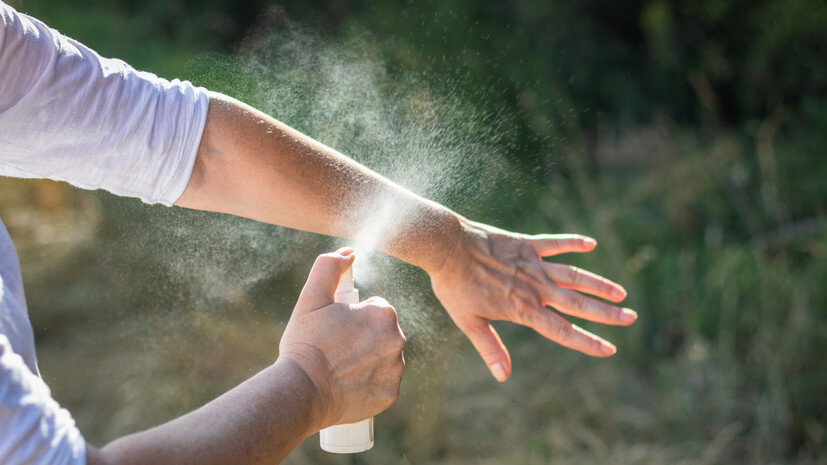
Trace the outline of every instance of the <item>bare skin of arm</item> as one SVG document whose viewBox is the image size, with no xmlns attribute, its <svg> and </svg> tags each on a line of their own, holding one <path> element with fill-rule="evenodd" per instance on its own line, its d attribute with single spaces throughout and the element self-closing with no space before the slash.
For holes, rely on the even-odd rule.
<svg viewBox="0 0 827 465">
<path fill-rule="evenodd" d="M 322 255 L 316 261 L 279 345 L 279 358 L 274 364 L 200 409 L 155 428 L 120 438 L 100 449 L 87 444 L 87 465 L 189 465 L 275 464 L 279 462 L 302 441 L 320 429 L 336 424 L 355 422 L 372 416 L 388 408 L 398 397 L 404 366 L 403 350 L 405 339 L 398 325 L 395 310 L 383 299 L 374 297 L 355 305 L 334 304 L 333 297 L 341 273 L 354 262 L 352 249 L 341 249 L 335 253 Z"/>
<path fill-rule="evenodd" d="M 462 227 L 457 216 L 446 208 L 413 194 L 347 157 L 264 114 L 239 102 L 218 94 L 212 94 L 208 116 L 191 179 L 176 205 L 189 208 L 227 213 L 269 223 L 321 234 L 355 239 L 366 220 L 370 221 L 375 203 L 366 200 L 378 199 L 405 215 L 390 221 L 398 225 L 415 222 L 415 227 L 396 227 L 380 245 L 384 252 L 426 270 L 439 268 Z"/>
<path fill-rule="evenodd" d="M 489 321 L 503 320 L 529 326 L 548 339 L 591 356 L 606 357 L 616 353 L 614 345 L 566 321 L 558 312 L 611 325 L 630 325 L 638 318 L 636 312 L 585 296 L 589 294 L 617 303 L 627 296 L 622 286 L 584 270 L 545 261 L 541 258 L 569 252 L 590 252 L 597 241 L 580 235 L 526 235 L 513 233 L 469 220 L 440 205 L 415 195 L 349 158 L 245 104 L 219 94 L 212 94 L 207 121 L 191 180 L 176 205 L 196 209 L 222 212 L 307 231 L 359 240 L 359 232 L 372 218 L 370 209 L 377 205 L 390 206 L 399 216 L 376 226 L 384 232 L 376 248 L 428 272 L 436 295 L 459 328 L 469 337 L 495 378 L 504 382 L 511 374 L 511 357 Z"/>
<path fill-rule="evenodd" d="M 100 450 L 87 445 L 87 465 L 183 464 L 277 463 L 316 429 L 320 398 L 312 383 L 299 366 L 289 360 L 281 360 L 212 402 L 191 413 L 155 428 L 118 439 Z"/>
</svg>

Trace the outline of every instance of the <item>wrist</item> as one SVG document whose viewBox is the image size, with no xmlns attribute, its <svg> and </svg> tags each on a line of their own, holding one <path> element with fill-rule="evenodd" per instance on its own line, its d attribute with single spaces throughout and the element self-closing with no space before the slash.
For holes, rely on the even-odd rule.
<svg viewBox="0 0 827 465">
<path fill-rule="evenodd" d="M 467 220 L 458 214 L 443 206 L 428 201 L 427 205 L 423 206 L 419 213 L 411 216 L 410 226 L 400 231 L 389 252 L 393 256 L 422 269 L 432 276 L 439 271 L 448 260 L 454 250 L 461 241 Z"/>
<path fill-rule="evenodd" d="M 308 435 L 312 434 L 335 423 L 338 418 L 336 411 L 333 391 L 329 377 L 330 369 L 326 357 L 319 351 L 310 345 L 306 347 L 293 347 L 287 352 L 281 354 L 274 365 L 275 369 L 284 371 L 284 374 L 296 383 L 302 385 L 302 390 L 308 394 Z"/>
<path fill-rule="evenodd" d="M 478 252 L 487 248 L 486 242 L 488 232 L 485 225 L 472 221 L 458 215 L 457 218 L 457 226 L 453 236 L 451 246 L 447 249 L 438 266 L 427 272 L 432 279 L 441 279 L 456 274 L 456 270 L 460 270 L 467 269 L 469 258 Z"/>
</svg>

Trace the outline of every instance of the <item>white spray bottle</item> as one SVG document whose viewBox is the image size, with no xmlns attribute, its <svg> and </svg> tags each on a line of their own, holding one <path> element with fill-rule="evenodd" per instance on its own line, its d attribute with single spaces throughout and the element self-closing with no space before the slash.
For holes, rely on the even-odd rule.
<svg viewBox="0 0 827 465">
<path fill-rule="evenodd" d="M 338 425 L 329 427 L 320 431 L 320 447 L 327 452 L 342 454 L 357 453 L 371 449 L 374 444 L 374 418 L 372 417 L 356 423 Z M 359 304 L 359 293 L 354 284 L 352 267 L 347 269 L 340 279 L 334 298 L 335 303 L 350 304 Z"/>
</svg>

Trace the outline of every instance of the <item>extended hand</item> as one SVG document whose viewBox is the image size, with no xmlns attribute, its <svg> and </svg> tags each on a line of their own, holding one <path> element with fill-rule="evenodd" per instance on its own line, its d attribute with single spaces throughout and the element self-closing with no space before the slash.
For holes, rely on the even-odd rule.
<svg viewBox="0 0 827 465">
<path fill-rule="evenodd" d="M 436 295 L 457 325 L 469 338 L 497 380 L 505 381 L 511 373 L 511 361 L 507 350 L 491 324 L 491 320 L 510 321 L 530 327 L 545 337 L 569 348 L 597 357 L 609 357 L 617 351 L 612 344 L 572 324 L 546 306 L 576 317 L 612 325 L 631 325 L 638 316 L 632 309 L 616 307 L 584 296 L 581 292 L 619 303 L 626 297 L 626 291 L 619 285 L 587 271 L 571 266 L 547 262 L 541 258 L 571 252 L 589 252 L 595 248 L 596 240 L 578 235 L 543 235 L 531 236 L 512 233 L 479 223 L 463 220 L 464 230 L 446 261 L 438 271 L 431 274 L 432 285 Z"/>
</svg>

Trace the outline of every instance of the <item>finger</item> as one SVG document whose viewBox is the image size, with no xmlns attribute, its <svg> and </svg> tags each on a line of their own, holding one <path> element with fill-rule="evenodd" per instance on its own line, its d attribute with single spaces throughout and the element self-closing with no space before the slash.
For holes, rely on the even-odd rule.
<svg viewBox="0 0 827 465">
<path fill-rule="evenodd" d="M 511 362 L 509 353 L 495 330 L 489 322 L 482 317 L 470 324 L 460 324 L 459 327 L 468 337 L 488 367 L 493 376 L 500 382 L 507 380 L 511 372 Z"/>
<path fill-rule="evenodd" d="M 522 322 L 543 336 L 565 347 L 596 357 L 608 357 L 616 353 L 616 347 L 609 342 L 569 322 L 552 311 L 545 309 L 539 310 L 531 321 Z"/>
<path fill-rule="evenodd" d="M 622 308 L 604 303 L 587 297 L 573 290 L 553 286 L 541 292 L 542 303 L 553 307 L 561 312 L 577 317 L 600 323 L 614 325 L 631 325 L 637 318 L 637 313 L 628 308 Z"/>
<path fill-rule="evenodd" d="M 546 276 L 559 286 L 591 294 L 609 300 L 617 302 L 624 300 L 627 295 L 626 290 L 620 285 L 598 275 L 576 267 L 554 263 L 544 262 L 542 263 Z"/>
<path fill-rule="evenodd" d="M 335 291 L 342 274 L 352 265 L 355 258 L 353 249 L 346 247 L 333 252 L 320 255 L 314 263 L 307 280 L 299 296 L 296 308 L 309 312 L 333 303 Z"/>
<path fill-rule="evenodd" d="M 597 243 L 595 239 L 585 236 L 574 234 L 558 234 L 556 235 L 542 234 L 541 235 L 529 236 L 528 240 L 534 249 L 538 256 L 542 257 L 574 252 L 587 252 L 591 251 L 595 248 Z"/>
</svg>

